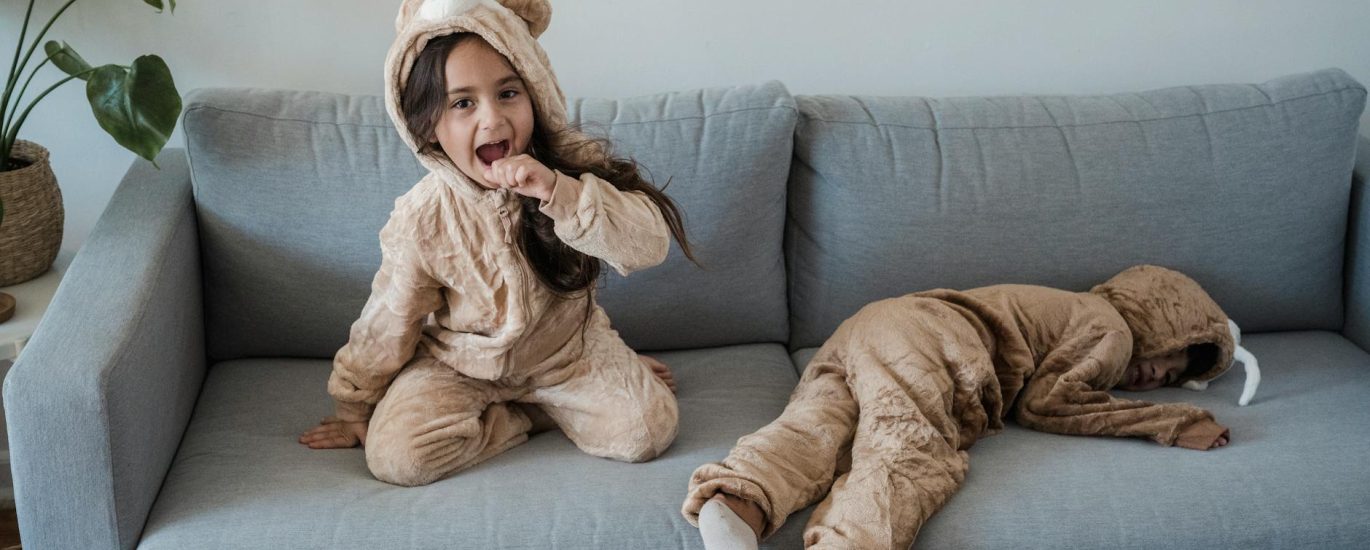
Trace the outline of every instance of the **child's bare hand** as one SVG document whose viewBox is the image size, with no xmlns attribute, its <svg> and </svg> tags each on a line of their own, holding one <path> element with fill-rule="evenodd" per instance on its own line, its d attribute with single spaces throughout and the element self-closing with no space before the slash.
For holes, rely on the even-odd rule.
<svg viewBox="0 0 1370 550">
<path fill-rule="evenodd" d="M 515 156 L 496 160 L 488 170 L 486 181 L 511 190 L 521 195 L 537 198 L 543 201 L 549 200 L 556 181 L 556 173 L 526 153 Z"/>
<path fill-rule="evenodd" d="M 329 417 L 322 420 L 319 426 L 314 427 L 300 436 L 299 442 L 314 449 L 349 448 L 359 445 L 364 445 L 367 433 L 367 422 L 346 422 L 334 417 Z"/>
<path fill-rule="evenodd" d="M 1183 430 L 1175 441 L 1176 445 L 1185 448 L 1197 450 L 1208 450 L 1226 446 L 1230 440 L 1230 429 L 1211 421 L 1206 420 L 1194 424 Z"/>
<path fill-rule="evenodd" d="M 652 370 L 653 374 L 664 381 L 674 394 L 677 390 L 677 386 L 672 373 L 668 367 L 663 363 L 656 359 L 645 355 L 639 355 L 640 360 Z"/>
</svg>

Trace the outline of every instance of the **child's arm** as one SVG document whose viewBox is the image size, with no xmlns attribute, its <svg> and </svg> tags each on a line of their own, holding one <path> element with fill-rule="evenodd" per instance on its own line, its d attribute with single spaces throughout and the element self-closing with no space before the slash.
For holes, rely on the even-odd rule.
<svg viewBox="0 0 1370 550">
<path fill-rule="evenodd" d="M 334 359 L 334 368 L 328 383 L 328 391 L 336 400 L 336 417 L 345 422 L 365 422 L 391 380 L 413 355 L 421 334 L 423 319 L 442 305 L 441 284 L 430 275 L 425 258 L 418 245 L 421 241 L 405 234 L 394 215 L 380 233 L 382 263 L 373 280 L 371 293 L 359 317 L 351 327 L 348 343 L 338 351 Z"/>
<path fill-rule="evenodd" d="M 1184 403 L 1159 404 L 1116 398 L 1106 391 L 1118 377 L 1130 358 L 1132 342 L 1130 333 L 1122 330 L 1085 330 L 1077 337 L 1069 339 L 1047 354 L 1018 399 L 1016 413 L 1020 424 L 1037 430 L 1061 434 L 1136 437 L 1145 437 L 1164 445 L 1203 449 L 1212 448 L 1226 433 L 1226 429 L 1216 423 L 1209 412 Z"/>
<path fill-rule="evenodd" d="M 622 275 L 660 264 L 666 257 L 669 247 L 669 230 L 658 207 L 643 193 L 618 190 L 610 183 L 589 173 L 584 174 L 578 179 L 556 172 L 556 179 L 550 197 L 541 203 L 540 210 L 553 220 L 555 233 L 567 245 L 590 256 L 602 259 Z"/>
<path fill-rule="evenodd" d="M 491 181 L 522 195 L 541 199 L 540 211 L 553 220 L 555 233 L 563 243 L 581 252 L 605 261 L 621 275 L 660 264 L 668 253 L 670 236 L 669 229 L 659 208 L 644 193 L 619 190 L 610 183 L 590 173 L 583 174 L 577 179 L 550 169 L 529 155 L 522 155 L 496 160 L 490 170 Z"/>
</svg>

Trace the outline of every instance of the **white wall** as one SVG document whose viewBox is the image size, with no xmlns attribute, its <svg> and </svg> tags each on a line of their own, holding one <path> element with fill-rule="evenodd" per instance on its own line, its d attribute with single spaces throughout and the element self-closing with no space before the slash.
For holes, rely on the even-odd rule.
<svg viewBox="0 0 1370 550">
<path fill-rule="evenodd" d="M 1335 66 L 1370 84 L 1370 2 L 1363 0 L 994 0 L 990 1 L 850 0 L 843 2 L 801 0 L 558 0 L 552 27 L 542 39 L 569 96 L 622 96 L 780 79 L 795 93 L 958 95 L 1121 92 L 1175 85 L 1260 81 L 1290 73 Z M 205 86 L 253 86 L 379 94 L 382 62 L 393 33 L 393 14 L 400 0 L 182 0 L 175 15 L 157 15 L 138 0 L 80 0 L 49 35 L 69 42 L 92 63 L 128 62 L 141 53 L 157 53 L 167 60 L 182 91 Z M 38 107 L 20 135 L 49 147 L 67 200 L 66 248 L 82 243 L 133 156 L 104 135 L 91 117 L 81 85 L 67 85 Z M 13 43 L 26 1 L 0 1 L 0 49 Z M 39 12 L 46 15 L 62 3 L 57 0 L 39 0 Z M 181 146 L 179 131 L 171 145 Z"/>
</svg>

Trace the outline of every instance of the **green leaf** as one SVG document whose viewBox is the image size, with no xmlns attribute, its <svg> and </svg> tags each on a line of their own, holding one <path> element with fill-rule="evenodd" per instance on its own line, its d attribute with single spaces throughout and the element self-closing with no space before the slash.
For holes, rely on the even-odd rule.
<svg viewBox="0 0 1370 550">
<path fill-rule="evenodd" d="M 101 127 L 122 146 L 155 165 L 155 157 L 165 145 L 174 129 L 183 106 L 168 67 L 159 56 L 145 55 L 136 59 L 130 68 L 111 64 L 97 68 L 87 84 L 87 95 L 95 116 Z"/>
<path fill-rule="evenodd" d="M 144 0 L 145 3 L 158 9 L 158 13 L 162 12 L 164 6 L 162 0 Z M 176 0 L 168 0 L 167 4 L 168 4 L 172 13 L 174 13 L 176 5 Z"/>
<path fill-rule="evenodd" d="M 45 45 L 45 51 L 51 59 L 51 62 L 68 75 L 77 75 L 91 69 L 90 65 L 65 42 L 49 41 Z M 77 77 L 88 81 L 90 74 Z"/>
</svg>

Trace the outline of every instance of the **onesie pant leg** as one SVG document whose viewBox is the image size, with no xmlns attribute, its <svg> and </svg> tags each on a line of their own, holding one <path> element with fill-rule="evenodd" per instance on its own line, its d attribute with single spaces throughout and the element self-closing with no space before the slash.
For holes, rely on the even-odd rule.
<svg viewBox="0 0 1370 550">
<path fill-rule="evenodd" d="M 376 478 L 389 483 L 407 486 L 424 485 L 467 468 L 526 441 L 531 424 L 527 416 L 503 395 L 504 390 L 491 382 L 468 377 L 430 357 L 416 357 L 399 372 L 378 404 L 370 422 L 365 450 L 368 467 Z"/>
<path fill-rule="evenodd" d="M 814 510 L 804 534 L 805 548 L 904 549 L 911 545 L 923 523 L 960 487 L 969 466 L 966 453 L 953 447 L 913 399 L 892 399 L 888 396 L 904 393 L 898 390 L 883 397 L 891 407 L 863 407 L 851 451 L 851 471 L 842 475 L 834 482 L 828 495 Z"/>
<path fill-rule="evenodd" d="M 607 316 L 601 309 L 596 308 L 585 330 L 585 351 L 580 358 L 563 368 L 539 374 L 532 384 L 535 389 L 519 400 L 538 405 L 579 448 L 588 454 L 628 462 L 647 461 L 661 454 L 674 440 L 678 427 L 677 401 L 665 382 L 656 377 L 610 326 Z"/>
<path fill-rule="evenodd" d="M 842 353 L 848 363 L 848 383 L 861 410 L 851 450 L 851 471 L 840 477 L 812 515 L 804 535 L 806 548 L 907 549 L 913 542 L 921 526 L 960 486 L 969 467 L 965 449 L 985 428 L 988 421 L 977 402 L 981 391 L 997 391 L 997 386 L 987 383 L 994 378 L 992 359 L 976 331 L 951 308 L 935 300 L 905 297 L 873 303 L 852 319 L 852 337 L 846 341 Z"/>
<path fill-rule="evenodd" d="M 691 479 L 683 513 L 693 524 L 703 503 L 719 491 L 756 502 L 768 516 L 763 538 L 778 530 L 788 515 L 822 498 L 805 529 L 806 548 L 908 549 L 923 524 L 963 482 L 968 466 L 965 448 L 989 426 L 989 417 L 978 403 L 985 392 L 997 392 L 992 360 L 977 331 L 951 307 L 929 298 L 905 297 L 872 303 L 842 324 L 811 362 L 780 419 L 742 439 L 724 461 L 699 467 Z M 841 462 L 850 458 L 849 472 Z"/>
<path fill-rule="evenodd" d="M 757 504 L 767 518 L 761 537 L 767 537 L 782 526 L 790 514 L 809 505 L 826 493 L 850 445 L 857 416 L 857 407 L 848 390 L 845 370 L 826 359 L 828 355 L 821 350 L 808 367 L 781 416 L 755 433 L 742 437 L 724 461 L 702 465 L 692 474 L 682 512 L 690 523 L 697 525 L 699 511 L 708 500 L 720 492 L 749 500 Z"/>
</svg>

